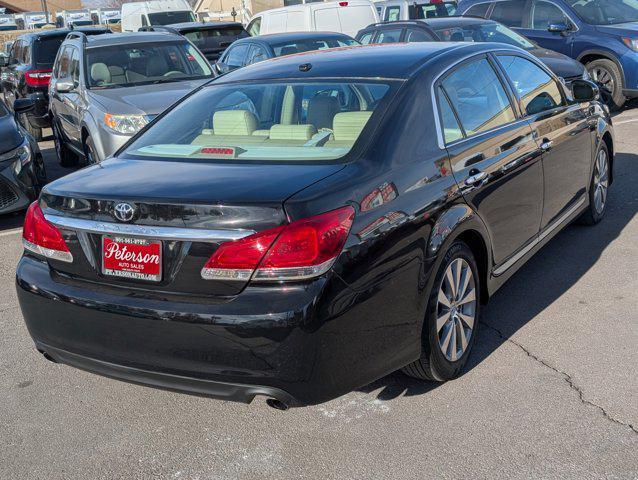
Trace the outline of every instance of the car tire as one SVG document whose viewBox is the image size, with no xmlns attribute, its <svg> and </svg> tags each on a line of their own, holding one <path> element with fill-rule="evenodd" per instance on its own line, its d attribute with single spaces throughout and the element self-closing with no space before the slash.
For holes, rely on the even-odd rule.
<svg viewBox="0 0 638 480">
<path fill-rule="evenodd" d="M 597 152 L 592 171 L 589 188 L 589 205 L 587 209 L 580 218 L 580 222 L 586 225 L 597 225 L 603 218 L 606 210 L 610 176 L 610 161 L 609 152 L 606 143 L 602 142 Z"/>
<path fill-rule="evenodd" d="M 84 147 L 83 145 L 85 155 L 85 159 L 86 165 L 91 165 L 95 164 L 99 162 L 96 151 L 95 145 L 91 137 L 87 136 L 84 142 Z"/>
<path fill-rule="evenodd" d="M 465 243 L 457 240 L 446 252 L 436 275 L 432 289 L 429 295 L 428 305 L 422 333 L 422 353 L 419 359 L 403 368 L 404 373 L 418 379 L 443 382 L 455 378 L 464 366 L 476 340 L 479 325 L 480 311 L 480 279 L 476 262 L 473 253 Z"/>
<path fill-rule="evenodd" d="M 20 123 L 27 132 L 33 137 L 35 141 L 39 142 L 42 141 L 43 137 L 42 129 L 35 127 L 31 126 L 30 122 L 29 122 L 27 114 L 19 114 Z"/>
<path fill-rule="evenodd" d="M 608 105 L 611 110 L 619 110 L 624 105 L 626 98 L 623 93 L 623 75 L 619 68 L 612 60 L 606 59 L 599 59 L 589 62 L 586 66 L 587 70 L 591 77 L 599 86 L 601 90 L 601 96 L 604 102 Z"/>
<path fill-rule="evenodd" d="M 78 162 L 78 158 L 64 143 L 64 141 L 58 126 L 56 122 L 53 122 L 52 127 L 53 132 L 54 142 L 55 149 L 59 159 L 60 165 L 63 167 L 68 168 L 77 166 Z"/>
</svg>

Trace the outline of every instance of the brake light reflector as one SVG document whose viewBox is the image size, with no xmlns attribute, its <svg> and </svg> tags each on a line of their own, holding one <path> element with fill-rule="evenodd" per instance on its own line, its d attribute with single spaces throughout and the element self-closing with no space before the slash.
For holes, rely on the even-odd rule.
<svg viewBox="0 0 638 480">
<path fill-rule="evenodd" d="M 23 244 L 25 249 L 32 252 L 49 258 L 66 262 L 72 262 L 73 258 L 61 233 L 55 226 L 46 220 L 42 211 L 36 200 L 28 208 L 25 219 L 23 229 Z"/>
<path fill-rule="evenodd" d="M 341 1 L 340 3 L 339 1 L 339 6 L 343 7 L 347 7 L 348 6 L 348 2 L 346 1 Z"/>
<path fill-rule="evenodd" d="M 253 235 L 237 241 L 224 243 L 211 257 L 202 271 L 202 277 L 206 279 L 247 281 L 252 278 L 263 281 L 297 280 L 308 279 L 321 275 L 329 270 L 342 250 L 350 230 L 354 217 L 354 209 L 349 206 L 316 216 L 293 222 L 287 225 Z"/>
<path fill-rule="evenodd" d="M 48 86 L 51 78 L 52 70 L 30 70 L 25 73 L 25 81 L 28 86 Z"/>
</svg>

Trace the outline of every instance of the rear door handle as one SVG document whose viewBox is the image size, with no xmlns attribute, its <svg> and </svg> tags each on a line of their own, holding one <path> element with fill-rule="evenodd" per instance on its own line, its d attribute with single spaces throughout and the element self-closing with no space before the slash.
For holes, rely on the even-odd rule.
<svg viewBox="0 0 638 480">
<path fill-rule="evenodd" d="M 465 180 L 465 184 L 468 186 L 472 186 L 476 185 L 480 183 L 488 177 L 488 174 L 485 172 L 478 172 L 474 171 L 477 173 L 474 173 Z"/>
</svg>

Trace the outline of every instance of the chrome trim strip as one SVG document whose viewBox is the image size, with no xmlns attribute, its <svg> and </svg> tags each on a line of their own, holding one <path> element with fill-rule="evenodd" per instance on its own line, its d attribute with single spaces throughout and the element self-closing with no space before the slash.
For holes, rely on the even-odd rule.
<svg viewBox="0 0 638 480">
<path fill-rule="evenodd" d="M 212 230 L 155 226 L 146 226 L 130 224 L 123 224 L 104 222 L 45 214 L 45 219 L 59 228 L 84 232 L 103 234 L 115 234 L 161 240 L 184 241 L 197 242 L 216 243 L 237 240 L 256 233 L 252 230 Z"/>
<path fill-rule="evenodd" d="M 493 276 L 499 276 L 504 273 L 555 230 L 560 226 L 580 208 L 585 202 L 585 197 L 583 196 L 580 200 L 567 211 L 557 219 L 549 226 L 545 230 L 539 234 L 537 238 L 499 267 L 493 270 Z"/>
</svg>

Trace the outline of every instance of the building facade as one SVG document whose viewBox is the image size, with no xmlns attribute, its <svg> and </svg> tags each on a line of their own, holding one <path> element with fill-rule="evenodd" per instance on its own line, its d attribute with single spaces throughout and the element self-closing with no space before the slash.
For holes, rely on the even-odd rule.
<svg viewBox="0 0 638 480">
<path fill-rule="evenodd" d="M 34 11 L 43 11 L 44 2 L 41 0 L 0 0 L 0 9 L 5 8 L 7 13 L 20 13 Z M 71 9 L 77 9 L 82 8 L 82 4 L 81 0 L 46 0 L 46 6 L 49 12 L 54 12 Z"/>
</svg>

